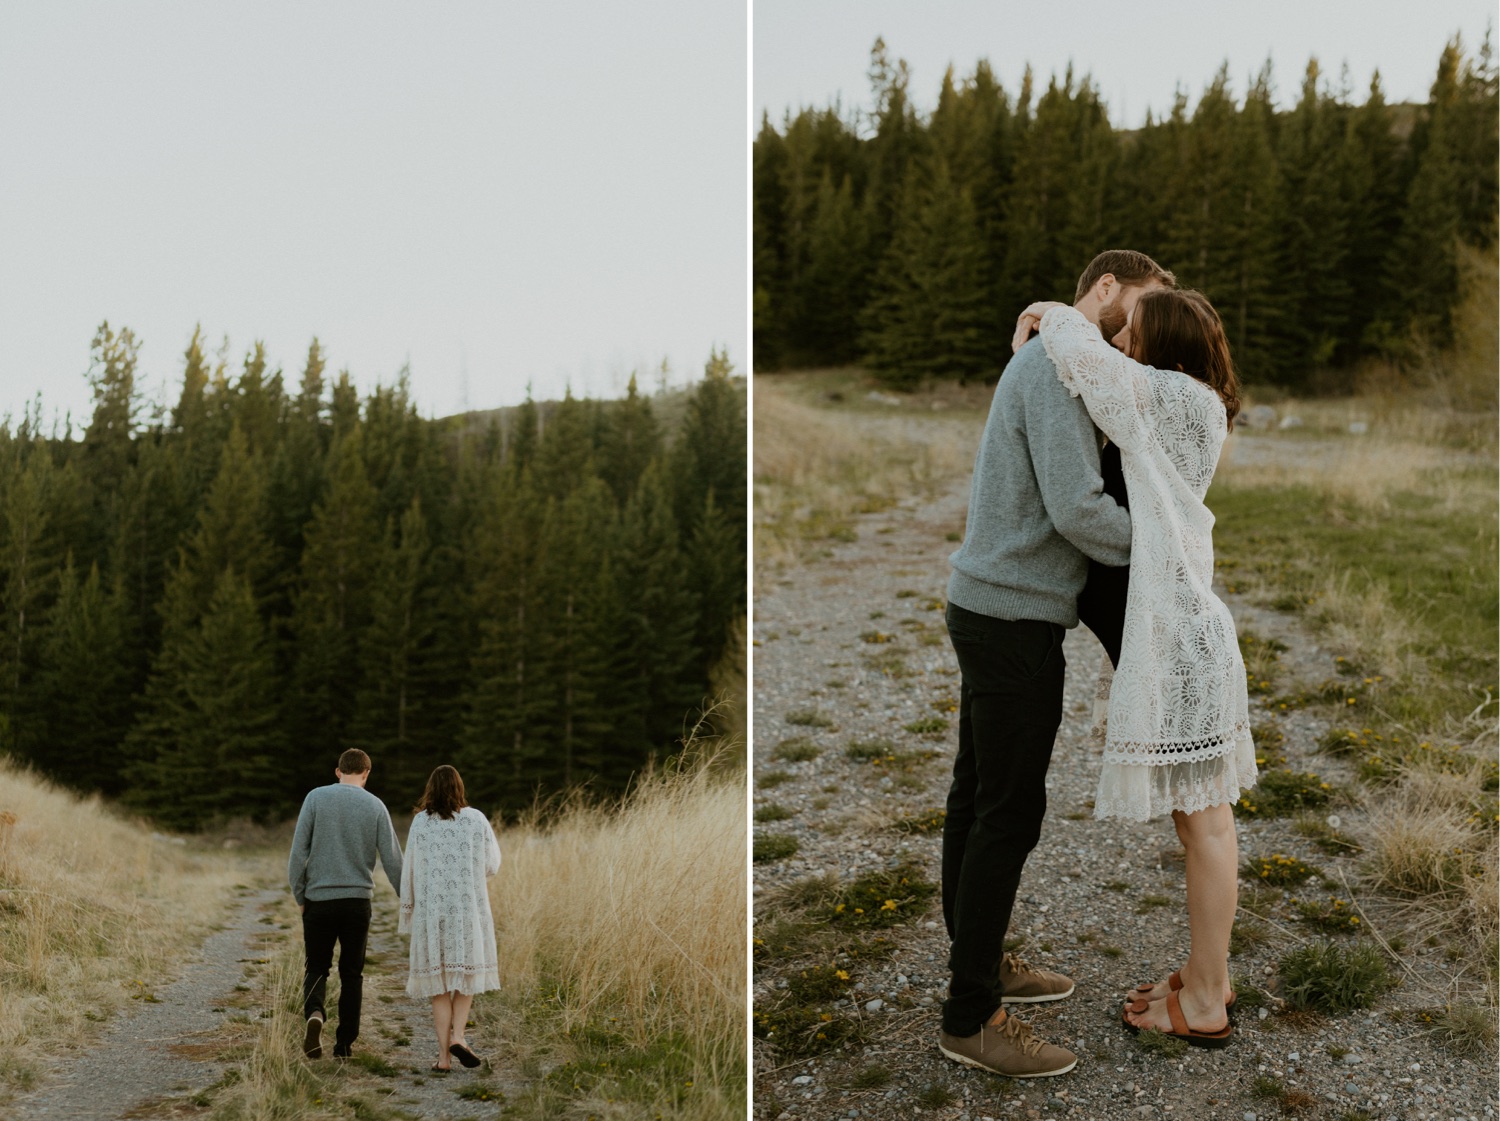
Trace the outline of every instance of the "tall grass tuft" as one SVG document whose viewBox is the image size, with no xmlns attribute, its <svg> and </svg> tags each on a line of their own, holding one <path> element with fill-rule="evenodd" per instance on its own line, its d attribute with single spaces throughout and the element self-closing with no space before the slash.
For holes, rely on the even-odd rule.
<svg viewBox="0 0 1500 1121">
<path fill-rule="evenodd" d="M 666 1071 L 686 1069 L 693 1092 L 684 1097 L 663 1087 L 656 1107 L 675 1117 L 727 1118 L 743 1116 L 745 1081 L 745 799 L 743 770 L 700 760 L 678 770 L 645 776 L 625 799 L 608 807 L 576 803 L 554 818 L 527 820 L 500 832 L 505 864 L 491 884 L 502 975 L 515 1007 L 547 1010 L 561 1036 L 584 1039 L 604 1033 L 631 1051 L 637 1062 L 656 1062 Z"/>
<path fill-rule="evenodd" d="M 0 1057 L 0 1100 L 35 1083 L 44 1067 L 42 1057 L 62 1041 L 75 1042 L 128 1005 L 132 992 L 155 988 L 223 915 L 242 866 L 220 853 L 195 851 L 110 812 L 97 797 L 80 798 L 0 758 Z"/>
</svg>

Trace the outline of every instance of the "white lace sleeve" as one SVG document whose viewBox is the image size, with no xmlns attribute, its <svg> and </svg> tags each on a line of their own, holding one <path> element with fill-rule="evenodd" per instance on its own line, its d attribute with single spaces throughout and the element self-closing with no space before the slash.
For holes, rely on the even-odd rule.
<svg viewBox="0 0 1500 1121">
<path fill-rule="evenodd" d="M 1105 342 L 1097 327 L 1072 307 L 1061 306 L 1049 309 L 1041 319 L 1040 332 L 1048 356 L 1053 360 L 1059 379 L 1072 395 L 1081 396 L 1092 419 L 1102 432 L 1123 450 L 1137 450 L 1145 444 L 1151 425 L 1151 368 L 1135 362 Z"/>
<path fill-rule="evenodd" d="M 501 852 L 492 826 L 487 817 L 485 821 L 486 861 L 485 870 L 487 876 L 492 876 L 498 873 L 501 865 Z"/>
<path fill-rule="evenodd" d="M 426 815 L 421 812 L 414 816 L 409 832 L 403 864 L 400 888 L 400 905 L 398 923 L 398 933 L 409 933 L 415 903 L 414 880 L 416 857 L 420 834 L 418 823 Z"/>
</svg>

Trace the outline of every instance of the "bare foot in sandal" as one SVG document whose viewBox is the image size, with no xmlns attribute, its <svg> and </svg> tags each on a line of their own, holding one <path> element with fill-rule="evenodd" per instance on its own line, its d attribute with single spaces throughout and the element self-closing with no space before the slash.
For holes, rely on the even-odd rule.
<svg viewBox="0 0 1500 1121">
<path fill-rule="evenodd" d="M 1210 1034 L 1219 1033 L 1229 1026 L 1227 1011 L 1222 1003 L 1198 999 L 1187 987 L 1175 991 L 1182 1015 L 1192 1032 Z M 1169 1033 L 1174 1031 L 1167 998 L 1146 1003 L 1143 1009 L 1139 1000 L 1125 1010 L 1124 1017 L 1129 1024 L 1140 1029 L 1153 1029 Z"/>
<path fill-rule="evenodd" d="M 1149 1003 L 1165 1000 L 1170 992 L 1183 989 L 1185 983 L 1181 971 L 1173 971 L 1166 980 L 1155 984 L 1142 984 L 1130 991 L 1126 997 L 1127 1002 L 1140 1002 Z M 1236 996 L 1231 983 L 1226 979 L 1224 986 L 1224 1006 L 1229 1009 L 1235 1004 Z"/>
</svg>

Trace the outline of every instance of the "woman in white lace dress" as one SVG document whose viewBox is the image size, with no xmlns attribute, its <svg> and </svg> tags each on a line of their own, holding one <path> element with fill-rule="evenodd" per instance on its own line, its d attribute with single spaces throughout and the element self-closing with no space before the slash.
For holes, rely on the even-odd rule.
<svg viewBox="0 0 1500 1121">
<path fill-rule="evenodd" d="M 456 769 L 445 764 L 433 770 L 410 827 L 402 873 L 399 930 L 410 935 L 408 995 L 431 1000 L 439 1054 L 432 1070 L 450 1070 L 450 1054 L 470 1068 L 482 1063 L 465 1041 L 466 1022 L 474 994 L 500 988 L 496 943 L 486 880 L 500 870 L 501 852 L 486 815 L 467 805 L 462 779 Z"/>
<path fill-rule="evenodd" d="M 1201 293 L 1159 289 L 1144 294 L 1111 344 L 1077 310 L 1061 304 L 1034 304 L 1024 312 L 1018 330 L 1039 321 L 1041 338 L 1067 390 L 1081 397 L 1096 425 L 1120 450 L 1132 521 L 1130 576 L 1119 665 L 1108 691 L 1104 760 L 1094 815 L 1140 821 L 1171 812 L 1185 855 L 1191 948 L 1186 965 L 1160 984 L 1139 986 L 1122 1017 L 1129 1028 L 1150 1027 L 1172 1032 L 1199 1046 L 1224 1046 L 1230 1035 L 1226 1011 L 1233 998 L 1227 967 L 1228 945 L 1237 899 L 1237 851 L 1232 806 L 1256 779 L 1244 668 L 1230 611 L 1213 592 L 1212 514 L 1203 502 L 1238 403 L 1238 388 L 1219 316 Z"/>
</svg>

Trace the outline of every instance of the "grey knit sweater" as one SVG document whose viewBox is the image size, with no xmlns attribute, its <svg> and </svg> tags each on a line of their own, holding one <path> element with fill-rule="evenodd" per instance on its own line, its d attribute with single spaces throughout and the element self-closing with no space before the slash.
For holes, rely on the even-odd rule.
<svg viewBox="0 0 1500 1121">
<path fill-rule="evenodd" d="M 385 804 L 358 785 L 337 783 L 313 789 L 304 799 L 294 835 L 288 869 L 289 882 L 297 903 L 344 898 L 372 898 L 375 866 L 378 857 L 392 886 L 399 892 L 402 872 L 402 854 Z"/>
<path fill-rule="evenodd" d="M 1086 580 L 1088 558 L 1110 566 L 1126 566 L 1130 555 L 1129 512 L 1105 494 L 1100 473 L 1099 436 L 1081 400 L 1068 395 L 1039 339 L 1032 339 L 1009 361 L 996 388 L 975 463 L 964 542 L 950 559 L 949 601 L 970 611 L 1001 619 L 1050 621 L 1070 628 L 1078 624 L 1077 598 Z"/>
</svg>

